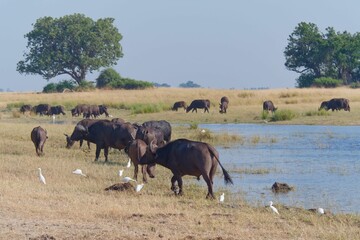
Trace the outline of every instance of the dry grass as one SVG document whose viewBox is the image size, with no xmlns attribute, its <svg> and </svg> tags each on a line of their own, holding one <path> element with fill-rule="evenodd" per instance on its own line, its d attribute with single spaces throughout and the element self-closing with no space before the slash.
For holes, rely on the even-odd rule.
<svg viewBox="0 0 360 240">
<path fill-rule="evenodd" d="M 70 116 L 60 117 L 64 124 L 51 124 L 51 118 L 13 114 L 14 109 L 5 109 L 10 104 L 22 102 L 34 104 L 42 102 L 68 105 L 79 102 L 114 104 L 153 103 L 160 101 L 170 106 L 174 101 L 183 100 L 190 102 L 193 97 L 210 99 L 214 104 L 225 94 L 230 100 L 229 114 L 221 115 L 213 105 L 210 114 L 163 111 L 158 113 L 132 115 L 129 111 L 121 109 L 109 109 L 112 115 L 134 122 L 140 122 L 151 119 L 163 119 L 178 123 L 229 122 L 262 122 L 255 118 L 260 116 L 262 100 L 270 99 L 280 108 L 287 108 L 298 113 L 298 117 L 289 123 L 330 124 L 358 124 L 360 118 L 359 97 L 356 90 L 348 89 L 327 90 L 321 89 L 299 90 L 301 89 L 248 91 L 196 89 L 192 90 L 168 89 L 156 89 L 147 91 L 117 91 L 82 93 L 48 94 L 0 93 L 1 120 L 0 135 L 0 239 L 24 239 L 38 237 L 46 234 L 57 239 L 358 239 L 360 235 L 360 217 L 356 215 L 317 215 L 305 210 L 276 205 L 281 215 L 277 217 L 261 203 L 257 208 L 245 202 L 241 193 L 229 193 L 225 187 L 226 197 L 224 204 L 205 199 L 206 189 L 196 184 L 195 178 L 189 177 L 184 178 L 185 196 L 175 198 L 169 188 L 170 172 L 159 166 L 156 170 L 156 178 L 149 181 L 140 193 L 128 192 L 105 192 L 103 189 L 119 181 L 117 171 L 126 165 L 127 159 L 126 155 L 118 151 L 111 151 L 109 164 L 104 164 L 102 156 L 99 163 L 94 162 L 94 144 L 90 151 L 79 149 L 77 144 L 71 149 L 66 150 L 64 132 L 71 133 L 75 121 Z M 350 99 L 351 112 L 334 112 L 327 116 L 302 116 L 301 114 L 318 108 L 319 102 L 333 97 L 346 97 Z M 33 127 L 40 125 L 46 127 L 49 137 L 44 149 L 45 156 L 40 158 L 36 156 L 34 147 L 30 139 L 30 133 Z M 174 128 L 174 139 L 196 133 L 197 129 L 179 126 Z M 37 177 L 37 167 L 42 167 L 48 185 L 41 185 Z M 71 173 L 74 168 L 81 168 L 88 177 L 84 178 Z M 132 177 L 133 166 L 125 171 L 125 175 Z M 254 137 L 253 141 L 263 141 Z"/>
</svg>

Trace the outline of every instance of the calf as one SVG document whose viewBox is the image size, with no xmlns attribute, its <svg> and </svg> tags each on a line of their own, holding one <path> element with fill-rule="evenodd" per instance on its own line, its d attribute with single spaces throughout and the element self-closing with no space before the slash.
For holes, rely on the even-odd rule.
<svg viewBox="0 0 360 240">
<path fill-rule="evenodd" d="M 173 111 L 178 111 L 178 108 L 184 108 L 182 109 L 186 110 L 187 106 L 185 102 L 186 101 L 179 101 L 175 102 L 172 108 Z"/>
</svg>

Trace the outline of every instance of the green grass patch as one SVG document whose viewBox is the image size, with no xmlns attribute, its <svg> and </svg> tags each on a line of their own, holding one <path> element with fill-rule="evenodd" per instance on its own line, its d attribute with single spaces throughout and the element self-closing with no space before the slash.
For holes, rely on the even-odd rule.
<svg viewBox="0 0 360 240">
<path fill-rule="evenodd" d="M 139 103 L 141 104 L 133 104 L 128 107 L 132 114 L 137 114 L 154 113 L 161 112 L 169 109 L 168 105 L 162 104 L 163 103 L 153 104 L 145 104 Z"/>
<path fill-rule="evenodd" d="M 322 109 L 318 111 L 309 111 L 305 112 L 305 116 L 329 116 L 330 114 L 331 113 L 325 110 L 326 109 Z"/>
<path fill-rule="evenodd" d="M 282 121 L 291 120 L 296 117 L 296 113 L 290 110 L 279 110 L 275 112 L 270 118 L 271 121 Z"/>
</svg>

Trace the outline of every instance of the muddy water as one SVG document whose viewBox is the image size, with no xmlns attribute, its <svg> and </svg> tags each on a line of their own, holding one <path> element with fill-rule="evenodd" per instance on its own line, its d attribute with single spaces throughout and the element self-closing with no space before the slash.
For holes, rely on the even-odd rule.
<svg viewBox="0 0 360 240">
<path fill-rule="evenodd" d="M 239 124 L 200 124 L 199 129 L 208 129 L 213 132 L 218 132 L 234 134 L 239 134 L 245 141 L 230 148 L 217 147 L 223 165 L 230 171 L 235 183 L 233 187 L 225 187 L 221 175 L 217 173 L 216 187 L 229 189 L 235 194 L 242 194 L 253 205 L 264 205 L 270 200 L 276 203 L 307 208 L 313 208 L 322 207 L 333 212 L 352 213 L 360 213 L 360 130 L 359 126 L 319 126 L 297 125 Z M 295 191 L 284 194 L 272 194 L 271 187 L 275 181 L 287 183 L 295 187 Z M 248 173 L 240 173 L 233 169 L 246 169 Z M 262 172 L 261 174 L 253 174 L 257 171 Z"/>
</svg>

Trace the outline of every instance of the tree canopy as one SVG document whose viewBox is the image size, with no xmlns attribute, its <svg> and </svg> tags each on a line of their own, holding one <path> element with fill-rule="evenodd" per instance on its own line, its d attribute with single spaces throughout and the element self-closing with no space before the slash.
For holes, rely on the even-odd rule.
<svg viewBox="0 0 360 240">
<path fill-rule="evenodd" d="M 326 77 L 327 78 L 338 79 L 345 85 L 360 81 L 360 33 L 351 34 L 347 32 L 337 32 L 331 27 L 326 28 L 326 32 L 322 33 L 314 23 L 310 23 L 300 22 L 288 39 L 288 44 L 285 49 L 284 53 L 286 60 L 285 65 L 288 70 L 294 71 L 301 74 L 297 80 L 299 87 L 308 87 L 313 85 L 315 79 Z"/>
<path fill-rule="evenodd" d="M 25 35 L 28 41 L 27 46 L 28 52 L 24 53 L 24 60 L 19 61 L 17 65 L 17 72 L 28 74 L 38 74 L 48 80 L 57 76 L 65 74 L 70 76 L 79 84 L 84 81 L 87 73 L 98 70 L 102 67 L 107 67 L 115 64 L 123 55 L 120 43 L 122 37 L 117 28 L 113 25 L 114 19 L 110 18 L 99 19 L 95 21 L 88 17 L 82 14 L 67 15 L 59 18 L 46 17 L 39 18 L 33 26 L 33 30 Z"/>
</svg>

